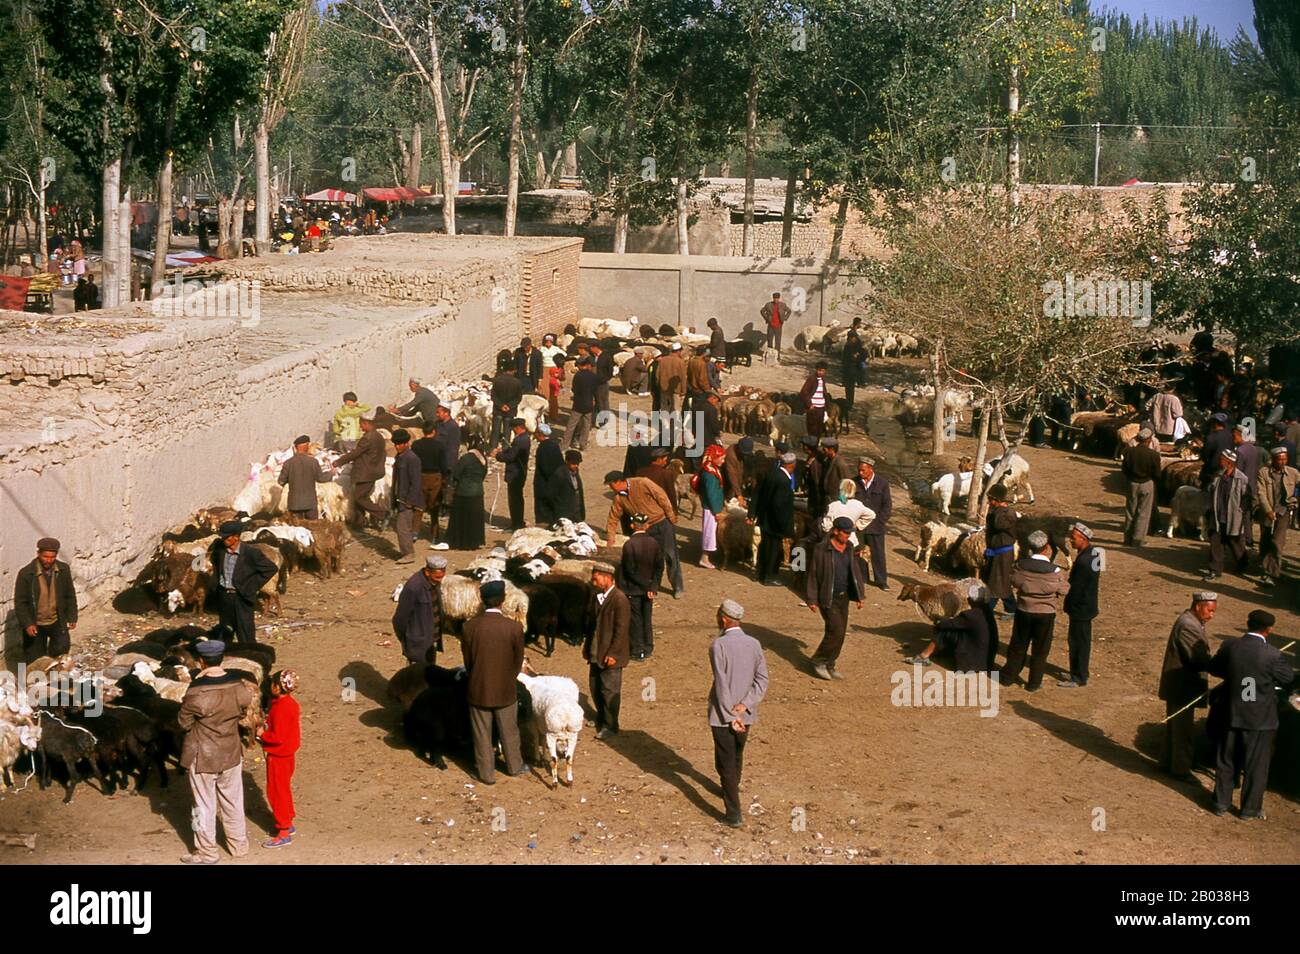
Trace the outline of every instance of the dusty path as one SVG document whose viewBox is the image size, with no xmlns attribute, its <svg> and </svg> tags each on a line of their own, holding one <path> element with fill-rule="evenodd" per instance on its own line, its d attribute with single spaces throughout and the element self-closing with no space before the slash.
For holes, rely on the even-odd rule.
<svg viewBox="0 0 1300 954">
<path fill-rule="evenodd" d="M 891 704 L 891 676 L 928 636 L 913 607 L 895 600 L 899 581 L 923 577 L 910 559 L 916 538 L 912 508 L 897 481 L 889 558 L 896 591 L 869 597 L 865 610 L 853 612 L 839 683 L 817 681 L 805 662 L 820 636 L 820 622 L 791 591 L 757 587 L 744 573 L 698 570 L 698 520 L 679 533 L 686 561 L 686 599 L 663 599 L 656 611 L 657 653 L 625 672 L 623 734 L 611 745 L 595 742 L 587 730 L 578 745 L 575 786 L 551 792 L 538 776 L 476 786 L 465 758 L 443 772 L 417 760 L 401 743 L 397 714 L 384 700 L 384 680 L 402 664 L 388 627 L 393 586 L 407 575 L 392 564 L 392 539 L 351 543 L 344 574 L 327 583 L 297 574 L 266 637 L 303 678 L 304 741 L 296 781 L 300 838 L 284 852 L 255 851 L 243 864 L 434 862 L 778 862 L 1135 863 L 1294 862 L 1300 842 L 1300 815 L 1294 802 L 1270 791 L 1266 824 L 1216 818 L 1203 809 L 1210 782 L 1202 770 L 1199 789 L 1170 782 L 1154 766 L 1163 708 L 1154 691 L 1168 628 L 1185 603 L 1204 555 L 1196 541 L 1159 539 L 1143 551 L 1110 550 L 1089 688 L 1076 692 L 1003 690 L 997 717 L 983 719 L 974 708 L 901 708 Z M 0 797 L 0 829 L 39 832 L 36 851 L 0 847 L 0 862 L 172 863 L 187 847 L 190 796 L 184 784 L 109 798 L 84 785 L 70 807 L 32 785 Z M 724 594 L 747 606 L 746 628 L 766 646 L 772 684 L 747 754 L 742 795 L 751 808 L 745 831 L 724 830 L 705 716 L 713 609 Z M 1119 540 L 1122 505 L 1112 463 L 1051 450 L 1028 449 L 1040 513 L 1072 511 L 1093 525 L 1103 547 Z M 1296 617 L 1281 610 L 1282 595 L 1261 598 L 1246 584 L 1225 580 L 1214 634 L 1238 631 L 1252 605 L 1278 607 L 1280 631 L 1295 631 Z M 601 526 L 609 504 L 598 476 L 621 462 L 623 449 L 593 447 L 585 465 L 590 523 Z M 255 838 L 270 819 L 262 797 L 263 765 L 246 762 L 248 812 Z M 803 369 L 757 367 L 737 371 L 737 380 L 794 389 Z M 561 645 L 551 660 L 534 657 L 539 669 L 587 681 L 578 649 Z M 883 396 L 872 393 L 874 431 L 890 461 L 900 460 L 902 432 L 882 420 Z M 101 613 L 86 618 L 78 633 L 151 628 L 159 622 Z M 844 442 L 850 454 L 864 447 L 859 428 Z M 1067 655 L 1061 632 L 1051 658 L 1060 666 Z M 440 663 L 460 659 L 454 639 Z"/>
</svg>

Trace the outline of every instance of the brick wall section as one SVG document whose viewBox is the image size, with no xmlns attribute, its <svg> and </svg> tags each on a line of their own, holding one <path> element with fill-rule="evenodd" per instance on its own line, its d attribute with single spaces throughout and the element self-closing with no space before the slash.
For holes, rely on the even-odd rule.
<svg viewBox="0 0 1300 954">
<path fill-rule="evenodd" d="M 535 344 L 539 344 L 543 335 L 549 332 L 559 334 L 565 325 L 578 320 L 578 296 L 579 262 L 583 247 L 583 240 L 575 240 L 560 247 L 527 257 L 523 262 L 520 297 L 521 323 L 523 333 L 531 337 Z"/>
</svg>

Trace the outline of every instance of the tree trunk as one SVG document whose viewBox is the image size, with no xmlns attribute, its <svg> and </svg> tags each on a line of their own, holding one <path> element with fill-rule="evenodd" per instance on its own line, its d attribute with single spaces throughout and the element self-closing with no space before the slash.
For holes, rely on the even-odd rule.
<svg viewBox="0 0 1300 954">
<path fill-rule="evenodd" d="M 719 178 L 731 178 L 731 163 L 729 159 L 725 159 L 719 163 Z"/>
<path fill-rule="evenodd" d="M 830 257 L 833 261 L 840 259 L 849 204 L 849 198 L 847 192 L 843 192 L 839 200 L 834 221 Z"/>
<path fill-rule="evenodd" d="M 117 221 L 120 201 L 121 160 L 119 156 L 103 168 L 101 187 L 101 245 L 102 273 L 101 277 L 102 305 L 107 308 L 119 304 L 119 287 L 117 278 L 119 269 Z"/>
<path fill-rule="evenodd" d="M 629 225 L 629 214 L 627 210 L 620 210 L 614 215 L 613 234 L 613 243 L 612 252 L 619 254 L 626 253 Z"/>
<path fill-rule="evenodd" d="M 47 187 L 43 169 L 40 174 L 41 178 L 41 183 L 37 196 L 38 209 L 37 222 L 37 247 L 33 260 L 33 264 L 37 271 L 44 269 L 48 244 L 47 205 Z"/>
<path fill-rule="evenodd" d="M 218 216 L 216 243 L 217 256 L 229 259 L 229 236 L 231 228 L 232 208 L 232 199 L 227 196 L 219 196 L 217 208 Z"/>
<path fill-rule="evenodd" d="M 534 187 L 540 189 L 546 189 L 551 187 L 547 174 L 547 167 L 543 150 L 539 148 L 535 150 L 534 163 Z"/>
<path fill-rule="evenodd" d="M 420 183 L 422 168 L 422 126 L 421 122 L 416 122 L 413 127 L 411 135 L 410 147 L 404 163 L 405 175 L 405 185 L 409 188 L 416 189 L 420 188 Z"/>
<path fill-rule="evenodd" d="M 271 220 L 272 214 L 271 203 L 269 145 L 270 132 L 267 124 L 264 120 L 257 123 L 254 136 L 255 170 L 255 241 L 259 255 L 269 252 L 271 237 Z"/>
<path fill-rule="evenodd" d="M 983 491 L 983 468 L 986 460 L 990 418 L 992 411 L 990 399 L 986 398 L 984 412 L 981 416 L 980 432 L 978 436 L 975 460 L 965 514 L 966 523 L 978 524 L 981 505 L 981 499 Z"/>
<path fill-rule="evenodd" d="M 678 172 L 676 183 L 676 224 L 678 255 L 690 255 L 689 240 L 689 223 L 688 182 L 684 162 Z"/>
<path fill-rule="evenodd" d="M 514 14 L 516 34 L 515 56 L 512 65 L 511 110 L 511 121 L 508 151 L 508 178 L 504 233 L 508 237 L 515 236 L 518 201 L 520 154 L 522 143 L 521 116 L 524 72 L 524 15 L 523 0 L 514 0 Z"/>
<path fill-rule="evenodd" d="M 788 171 L 782 221 L 781 250 L 781 257 L 792 257 L 792 238 L 796 201 L 796 192 L 798 181 L 798 165 L 792 162 Z"/>
<path fill-rule="evenodd" d="M 751 68 L 747 93 L 745 148 L 745 178 L 742 239 L 742 255 L 751 257 L 755 254 L 754 189 L 758 88 L 759 68 L 756 60 Z"/>
<path fill-rule="evenodd" d="M 443 181 L 443 193 L 442 216 L 445 235 L 456 235 L 455 213 L 456 201 L 459 179 L 454 167 L 455 163 L 452 155 L 447 111 L 442 88 L 442 64 L 436 35 L 431 18 L 428 27 L 431 61 L 431 73 L 428 84 L 434 101 L 441 170 Z"/>
<path fill-rule="evenodd" d="M 161 282 L 165 284 L 166 259 L 169 249 L 172 231 L 173 206 L 172 201 L 173 159 L 172 151 L 168 149 L 165 153 L 157 177 L 158 203 L 158 221 L 155 239 L 151 286 L 157 288 Z"/>
<path fill-rule="evenodd" d="M 119 303 L 126 303 L 132 300 L 132 211 L 132 194 L 129 184 L 121 193 L 118 215 L 118 273 L 117 278 Z"/>
<path fill-rule="evenodd" d="M 931 369 L 932 382 L 935 389 L 935 398 L 932 416 L 932 455 L 937 456 L 944 452 L 945 444 L 946 425 L 945 392 L 941 378 L 940 359 L 941 342 L 936 342 L 934 351 L 931 357 Z"/>
<path fill-rule="evenodd" d="M 1008 120 L 1006 186 L 1009 200 L 1013 207 L 1018 207 L 1021 200 L 1019 189 L 1021 175 L 1020 160 L 1020 137 L 1017 123 L 1018 119 L 1020 99 L 1020 85 L 1019 68 L 1013 66 L 1010 70 L 1008 86 Z"/>
<path fill-rule="evenodd" d="M 577 145 L 576 141 L 571 141 L 564 146 L 563 175 L 566 177 L 576 177 L 578 174 L 578 158 Z"/>
</svg>

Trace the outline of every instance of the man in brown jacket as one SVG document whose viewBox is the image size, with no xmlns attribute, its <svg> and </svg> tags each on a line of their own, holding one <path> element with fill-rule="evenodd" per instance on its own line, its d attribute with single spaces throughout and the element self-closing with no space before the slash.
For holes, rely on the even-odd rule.
<svg viewBox="0 0 1300 954">
<path fill-rule="evenodd" d="M 300 518 L 313 520 L 320 519 L 315 484 L 329 482 L 333 475 L 323 471 L 317 459 L 309 452 L 310 438 L 306 435 L 301 435 L 294 440 L 294 455 L 282 465 L 278 480 L 279 485 L 288 485 L 287 511 Z"/>
<path fill-rule="evenodd" d="M 203 640 L 196 645 L 202 668 L 185 693 L 177 718 L 180 727 L 186 734 L 179 762 L 187 771 L 194 800 L 192 819 L 195 851 L 180 858 L 185 864 L 216 864 L 219 858 L 216 842 L 216 821 L 219 812 L 228 849 L 234 857 L 243 857 L 248 851 L 242 778 L 242 745 L 239 734 L 239 722 L 244 711 L 253 701 L 252 693 L 237 672 L 228 672 L 221 667 L 226 644 L 213 640 Z"/>
<path fill-rule="evenodd" d="M 517 720 L 517 678 L 524 659 L 524 632 L 519 623 L 504 616 L 500 611 L 505 597 L 505 583 L 498 580 L 485 583 L 479 588 L 485 611 L 465 624 L 462 637 L 462 654 L 467 672 L 467 694 L 477 775 L 482 784 L 495 784 L 495 754 L 492 740 L 494 723 L 500 738 L 508 775 L 521 776 L 529 771 L 529 766 L 523 762 Z"/>
<path fill-rule="evenodd" d="M 353 511 L 352 518 L 353 526 L 359 529 L 365 526 L 367 514 L 380 526 L 386 514 L 385 506 L 370 500 L 374 484 L 385 477 L 386 442 L 375 426 L 375 411 L 364 412 L 360 420 L 362 436 L 353 450 L 335 460 L 335 469 L 340 468 L 346 464 L 353 463 L 351 474 Z"/>
<path fill-rule="evenodd" d="M 667 494 L 654 480 L 644 477 L 628 477 L 618 470 L 605 474 L 605 483 L 615 493 L 607 521 L 607 546 L 612 549 L 625 517 L 629 525 L 633 514 L 644 514 L 647 519 L 646 532 L 657 540 L 662 550 L 669 579 L 672 585 L 675 599 L 680 599 L 685 591 L 675 537 L 676 511 Z"/>
<path fill-rule="evenodd" d="M 1010 685 L 1019 679 L 1026 653 L 1030 649 L 1030 665 L 1026 688 L 1030 693 L 1040 688 L 1050 652 L 1059 598 L 1069 593 L 1068 576 L 1050 561 L 1051 543 L 1046 533 L 1037 530 L 1030 534 L 1027 541 L 1033 553 L 1029 558 L 1018 561 L 1011 570 L 1011 584 L 1016 594 L 1016 609 L 1006 662 L 1001 672 L 1001 684 Z"/>
<path fill-rule="evenodd" d="M 1217 594 L 1208 590 L 1193 593 L 1191 606 L 1178 617 L 1170 633 L 1162 666 L 1158 695 L 1166 704 L 1166 733 L 1163 756 L 1165 767 L 1176 779 L 1191 780 L 1194 752 L 1195 708 L 1207 706 L 1206 694 L 1208 683 L 1205 672 L 1213 657 L 1205 624 L 1214 617 L 1217 604 Z"/>
<path fill-rule="evenodd" d="M 598 562 L 592 568 L 591 583 L 595 591 L 594 627 L 588 635 L 583 648 L 583 657 L 589 664 L 589 693 L 595 712 L 596 739 L 605 740 L 619 731 L 619 718 L 622 672 L 628 662 L 630 651 L 630 603 L 625 594 L 614 586 L 615 569 L 610 563 Z"/>
<path fill-rule="evenodd" d="M 675 342 L 670 352 L 655 361 L 655 380 L 660 399 L 659 410 L 663 415 L 674 415 L 670 429 L 672 434 L 671 443 L 676 444 L 680 443 L 681 428 L 675 417 L 683 410 L 683 397 L 686 393 L 687 381 L 687 367 L 681 356 L 681 344 Z"/>
</svg>

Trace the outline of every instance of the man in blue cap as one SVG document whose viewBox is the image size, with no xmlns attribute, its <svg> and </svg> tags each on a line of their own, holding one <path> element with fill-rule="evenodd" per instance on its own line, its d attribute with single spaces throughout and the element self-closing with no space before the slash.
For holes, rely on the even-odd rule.
<svg viewBox="0 0 1300 954">
<path fill-rule="evenodd" d="M 274 563 L 255 547 L 241 543 L 242 524 L 237 521 L 228 521 L 220 526 L 218 534 L 220 538 L 210 549 L 211 571 L 208 583 L 208 594 L 218 597 L 220 624 L 229 626 L 235 633 L 239 643 L 256 643 L 254 613 L 262 586 L 279 572 Z"/>
<path fill-rule="evenodd" d="M 219 812 L 228 849 L 234 857 L 242 857 L 248 850 L 242 777 L 242 745 L 239 734 L 239 723 L 244 712 L 253 702 L 252 693 L 238 673 L 221 668 L 226 644 L 217 640 L 202 640 L 195 647 L 200 660 L 200 671 L 187 689 L 177 716 L 178 725 L 186 734 L 179 762 L 187 771 L 194 802 L 192 821 L 195 851 L 180 858 L 185 864 L 216 864 L 219 858 L 216 842 L 216 821 Z"/>
<path fill-rule="evenodd" d="M 505 596 L 505 582 L 498 580 L 481 584 L 480 594 L 485 610 L 465 624 L 462 636 L 462 654 L 467 673 L 467 695 L 477 776 L 484 785 L 495 784 L 495 753 L 492 742 L 494 724 L 499 735 L 508 773 L 511 777 L 524 775 L 530 768 L 522 759 L 517 720 L 517 678 L 524 659 L 524 632 L 519 623 L 504 616 L 501 611 Z"/>
</svg>

